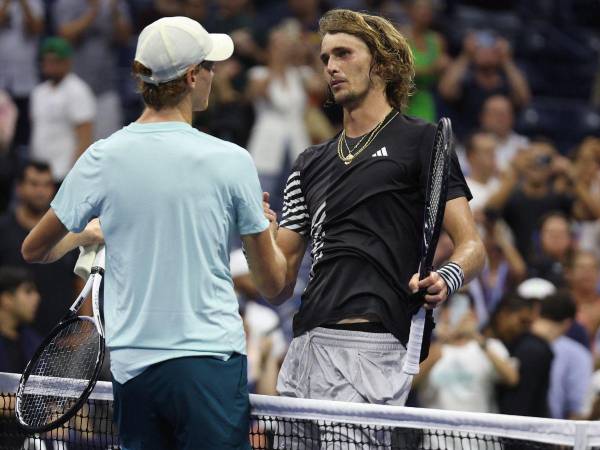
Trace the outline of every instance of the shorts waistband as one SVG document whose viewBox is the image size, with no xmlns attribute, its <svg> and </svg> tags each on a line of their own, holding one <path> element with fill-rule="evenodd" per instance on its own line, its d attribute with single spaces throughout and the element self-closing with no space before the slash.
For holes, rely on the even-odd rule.
<svg viewBox="0 0 600 450">
<path fill-rule="evenodd" d="M 337 323 L 331 324 L 321 325 L 321 328 L 333 329 L 355 331 L 359 331 L 373 333 L 390 333 L 381 322 L 354 322 L 352 323 Z"/>
<path fill-rule="evenodd" d="M 358 331 L 339 329 L 333 329 L 321 327 L 317 327 L 298 337 L 303 337 L 315 343 L 327 345 L 335 347 L 341 347 L 366 350 L 395 351 L 405 350 L 405 348 L 392 333 L 377 333 Z"/>
</svg>

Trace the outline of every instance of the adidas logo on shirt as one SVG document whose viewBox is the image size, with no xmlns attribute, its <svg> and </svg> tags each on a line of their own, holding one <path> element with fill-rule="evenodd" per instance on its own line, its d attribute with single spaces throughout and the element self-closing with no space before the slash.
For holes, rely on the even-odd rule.
<svg viewBox="0 0 600 450">
<path fill-rule="evenodd" d="M 377 157 L 388 156 L 388 154 L 386 148 L 387 147 L 382 147 L 381 149 L 376 152 L 372 154 L 372 157 Z"/>
</svg>

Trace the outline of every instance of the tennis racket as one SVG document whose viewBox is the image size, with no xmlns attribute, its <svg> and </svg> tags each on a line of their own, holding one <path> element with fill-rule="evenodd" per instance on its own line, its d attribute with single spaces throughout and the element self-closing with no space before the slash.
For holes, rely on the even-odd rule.
<svg viewBox="0 0 600 450">
<path fill-rule="evenodd" d="M 38 433 L 48 431 L 61 425 L 74 416 L 87 399 L 94 387 L 99 376 L 105 353 L 104 334 L 100 316 L 100 293 L 105 261 L 105 251 L 103 246 L 96 255 L 92 269 L 84 287 L 64 318 L 56 325 L 38 348 L 22 374 L 16 396 L 16 416 L 21 427 L 30 432 Z M 94 317 L 78 316 L 77 312 L 91 291 Z"/>
<path fill-rule="evenodd" d="M 421 257 L 418 271 L 420 280 L 426 278 L 433 269 L 432 264 L 443 221 L 447 196 L 447 189 L 451 151 L 453 139 L 450 119 L 444 117 L 438 122 L 431 153 L 427 183 L 424 213 L 424 223 L 423 234 L 420 247 L 420 253 Z M 403 370 L 408 375 L 418 375 L 422 343 L 425 326 L 426 314 L 432 315 L 432 311 L 421 308 L 413 315 Z"/>
</svg>

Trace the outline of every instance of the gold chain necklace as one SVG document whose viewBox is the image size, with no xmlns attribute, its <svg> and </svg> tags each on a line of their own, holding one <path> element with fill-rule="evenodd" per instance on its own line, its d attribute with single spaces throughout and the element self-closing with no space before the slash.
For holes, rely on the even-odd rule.
<svg viewBox="0 0 600 450">
<path fill-rule="evenodd" d="M 345 129 L 343 129 L 338 140 L 337 149 L 339 158 L 347 165 L 348 165 L 361 153 L 369 146 L 383 128 L 393 120 L 399 113 L 397 110 L 386 122 L 385 118 L 380 122 L 377 125 L 372 131 L 361 138 L 358 143 L 353 146 L 352 151 L 348 145 L 346 139 Z M 368 135 L 368 137 L 365 143 L 357 151 L 357 148 Z M 348 155 L 344 156 L 343 150 L 344 145 L 348 151 Z"/>
</svg>

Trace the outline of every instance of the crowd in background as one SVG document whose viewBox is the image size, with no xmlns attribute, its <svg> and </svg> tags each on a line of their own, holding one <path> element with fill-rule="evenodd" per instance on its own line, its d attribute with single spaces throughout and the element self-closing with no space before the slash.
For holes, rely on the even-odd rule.
<svg viewBox="0 0 600 450">
<path fill-rule="evenodd" d="M 46 211 L 59 185 L 80 154 L 95 140 L 104 138 L 136 118 L 142 107 L 130 69 L 137 35 L 146 24 L 161 16 L 184 15 L 197 20 L 211 32 L 230 33 L 236 45 L 234 57 L 216 65 L 210 108 L 195 118 L 194 127 L 243 146 L 254 156 L 263 189 L 271 193 L 271 207 L 278 210 L 289 166 L 308 145 L 331 138 L 341 129 L 341 112 L 329 99 L 319 55 L 318 20 L 323 11 L 337 6 L 378 13 L 392 19 L 410 42 L 415 59 L 415 90 L 406 113 L 434 123 L 441 116 L 451 117 L 456 137 L 456 150 L 473 197 L 470 204 L 486 246 L 489 261 L 483 273 L 437 310 L 437 326 L 430 354 L 416 380 L 411 404 L 427 407 L 563 418 L 600 418 L 600 328 L 600 5 L 592 0 L 479 1 L 467 0 L 0 0 L 0 371 L 21 372 L 40 339 L 64 313 L 83 283 L 72 272 L 77 253 L 49 265 L 25 265 L 19 250 L 24 237 Z M 251 390 L 275 395 L 275 377 L 291 337 L 291 320 L 308 277 L 310 258 L 307 254 L 293 300 L 274 310 L 259 299 L 241 253 L 232 253 L 232 274 L 246 324 Z M 442 234 L 436 261 L 442 262 L 451 254 L 451 241 Z"/>
</svg>

